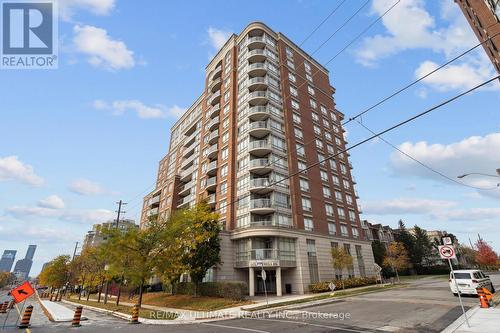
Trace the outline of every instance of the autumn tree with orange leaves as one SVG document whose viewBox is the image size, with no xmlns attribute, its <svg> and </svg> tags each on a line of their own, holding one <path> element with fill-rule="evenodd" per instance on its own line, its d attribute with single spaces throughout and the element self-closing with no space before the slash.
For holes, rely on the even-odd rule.
<svg viewBox="0 0 500 333">
<path fill-rule="evenodd" d="M 498 257 L 497 253 L 493 250 L 491 246 L 487 244 L 483 239 L 477 241 L 475 245 L 476 249 L 476 261 L 482 268 L 486 268 L 495 266 L 497 263 Z"/>
</svg>

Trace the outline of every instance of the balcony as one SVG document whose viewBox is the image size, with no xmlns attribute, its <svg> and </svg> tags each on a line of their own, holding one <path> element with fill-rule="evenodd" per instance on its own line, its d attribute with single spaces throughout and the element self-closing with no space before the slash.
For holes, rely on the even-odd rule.
<svg viewBox="0 0 500 333">
<path fill-rule="evenodd" d="M 251 106 L 248 111 L 248 116 L 250 120 L 254 120 L 259 121 L 266 119 L 271 115 L 271 111 L 269 107 L 267 106 Z"/>
<path fill-rule="evenodd" d="M 199 145 L 197 145 L 196 141 L 193 141 L 193 143 L 183 151 L 183 157 L 187 159 L 188 158 L 194 154 L 195 150 L 195 148 Z"/>
<path fill-rule="evenodd" d="M 259 77 L 265 76 L 265 75 L 267 72 L 267 67 L 265 63 L 263 62 L 261 63 L 257 62 L 259 63 L 254 63 L 249 65 L 247 69 L 247 73 L 251 76 L 253 77 L 256 76 L 261 76 Z"/>
<path fill-rule="evenodd" d="M 209 147 L 207 153 L 207 157 L 210 159 L 216 158 L 218 154 L 218 144 L 216 143 Z"/>
<path fill-rule="evenodd" d="M 212 77 L 212 81 L 214 81 L 221 77 L 222 71 L 222 65 L 218 65 L 213 72 Z"/>
<path fill-rule="evenodd" d="M 220 90 L 215 93 L 209 98 L 209 104 L 214 106 L 215 105 L 220 102 L 221 94 Z"/>
<path fill-rule="evenodd" d="M 181 196 L 185 196 L 191 193 L 191 190 L 195 183 L 193 182 L 195 181 L 191 181 L 187 183 L 180 189 L 179 194 Z"/>
<path fill-rule="evenodd" d="M 210 162 L 207 167 L 207 172 L 206 170 L 207 175 L 212 176 L 216 174 L 217 172 L 217 160 L 213 160 L 215 161 Z"/>
<path fill-rule="evenodd" d="M 183 169 L 184 170 L 193 165 L 194 161 L 197 157 L 198 155 L 196 154 L 194 154 L 184 160 L 181 164 L 181 169 Z"/>
<path fill-rule="evenodd" d="M 248 98 L 249 105 L 253 106 L 256 105 L 262 105 L 267 104 L 268 100 L 268 96 L 267 91 L 255 91 L 249 93 Z"/>
<path fill-rule="evenodd" d="M 264 77 L 256 77 L 248 79 L 248 88 L 253 91 L 254 90 L 262 90 L 267 88 L 268 86 L 268 80 Z"/>
<path fill-rule="evenodd" d="M 212 81 L 209 86 L 209 89 L 213 92 L 215 92 L 220 89 L 220 88 L 222 84 L 222 80 L 219 76 L 219 78 L 212 80 Z"/>
<path fill-rule="evenodd" d="M 261 36 L 253 36 L 255 37 L 250 37 L 249 36 L 247 45 L 249 50 L 260 49 L 264 48 L 266 44 L 265 37 Z"/>
<path fill-rule="evenodd" d="M 210 131 L 214 130 L 215 129 L 219 126 L 220 121 L 220 117 L 218 116 L 217 116 L 211 120 L 208 124 L 208 127 Z"/>
<path fill-rule="evenodd" d="M 214 118 L 214 117 L 219 115 L 220 113 L 220 103 L 217 103 L 217 104 L 211 107 L 208 112 L 208 117 L 210 118 Z"/>
<path fill-rule="evenodd" d="M 178 208 L 182 208 L 186 207 L 189 203 L 190 202 L 194 199 L 194 197 L 193 195 L 189 195 L 179 200 Z"/>
<path fill-rule="evenodd" d="M 154 209 L 150 209 L 147 214 L 149 216 L 147 217 L 158 215 L 159 209 L 157 208 L 152 208 Z"/>
<path fill-rule="evenodd" d="M 195 132 L 197 128 L 197 124 L 196 122 L 192 122 L 189 126 L 185 128 L 184 133 L 185 136 L 189 136 Z"/>
<path fill-rule="evenodd" d="M 358 207 L 358 213 L 361 214 L 363 212 L 362 209 L 361 205 L 358 204 L 357 209 Z"/>
<path fill-rule="evenodd" d="M 264 158 L 260 158 L 262 159 L 254 159 L 249 161 L 249 165 L 248 167 L 250 172 L 261 175 L 271 172 L 273 169 L 268 159 Z"/>
<path fill-rule="evenodd" d="M 269 123 L 265 121 L 257 121 L 255 122 L 251 122 L 249 125 L 248 131 L 251 136 L 258 138 L 262 138 L 270 134 L 271 130 Z"/>
<path fill-rule="evenodd" d="M 205 187 L 207 191 L 215 191 L 217 186 L 217 177 L 215 176 L 212 177 L 207 179 L 206 181 L 206 185 Z"/>
<path fill-rule="evenodd" d="M 194 133 L 187 137 L 184 142 L 184 147 L 188 147 L 189 146 L 194 142 L 195 142 L 195 140 L 198 134 L 198 132 L 194 132 Z"/>
<path fill-rule="evenodd" d="M 218 142 L 219 135 L 219 131 L 220 130 L 216 129 L 215 130 L 211 132 L 209 136 L 208 141 L 209 144 L 213 144 Z"/>
<path fill-rule="evenodd" d="M 272 147 L 270 143 L 266 140 L 259 140 L 255 141 L 250 141 L 249 144 L 249 153 L 250 153 L 257 156 L 263 156 L 268 154 L 272 151 Z"/>
<path fill-rule="evenodd" d="M 269 185 L 272 183 L 270 182 L 269 178 L 252 178 L 254 179 L 250 179 L 250 181 L 249 190 L 254 193 L 263 194 L 273 191 L 273 187 Z"/>
<path fill-rule="evenodd" d="M 255 62 L 264 62 L 266 59 L 267 58 L 265 49 L 254 49 L 250 51 L 249 51 L 247 55 L 247 59 L 250 61 Z"/>
<path fill-rule="evenodd" d="M 182 182 L 186 182 L 191 181 L 194 170 L 194 166 L 192 166 L 187 169 L 181 172 L 180 175 L 180 181 Z"/>
<path fill-rule="evenodd" d="M 254 249 L 247 251 L 237 252 L 236 254 L 235 267 L 256 267 L 261 266 L 265 267 L 269 266 L 274 267 L 278 266 L 285 267 L 296 267 L 296 256 L 295 251 L 288 251 L 276 249 L 269 249 Z"/>
<path fill-rule="evenodd" d="M 252 199 L 250 202 L 250 211 L 251 213 L 262 214 L 269 214 L 274 212 L 275 210 L 275 206 L 273 202 L 269 199 L 263 198 L 265 199 Z"/>
<path fill-rule="evenodd" d="M 160 195 L 157 195 L 153 197 L 149 200 L 149 206 L 157 206 L 159 204 L 160 200 Z"/>
<path fill-rule="evenodd" d="M 214 193 L 212 194 L 210 194 L 207 198 L 207 204 L 213 208 L 214 206 L 215 208 L 216 202 L 216 194 Z"/>
<path fill-rule="evenodd" d="M 354 190 L 354 194 L 357 200 L 358 198 L 359 200 L 359 194 L 357 190 Z"/>
</svg>

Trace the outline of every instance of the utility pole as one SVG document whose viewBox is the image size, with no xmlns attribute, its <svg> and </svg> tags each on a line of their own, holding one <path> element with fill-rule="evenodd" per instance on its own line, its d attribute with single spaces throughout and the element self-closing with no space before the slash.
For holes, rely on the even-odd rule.
<svg viewBox="0 0 500 333">
<path fill-rule="evenodd" d="M 127 213 L 124 211 L 122 212 L 122 205 L 126 205 L 128 203 L 126 203 L 121 200 L 117 202 L 118 206 L 118 210 L 116 211 L 117 213 L 116 226 L 117 230 L 119 226 L 119 222 L 121 213 Z"/>
<path fill-rule="evenodd" d="M 73 262 L 76 255 L 77 248 L 78 248 L 79 243 L 78 240 L 75 244 L 75 246 L 73 254 L 72 259 L 71 261 Z"/>
</svg>

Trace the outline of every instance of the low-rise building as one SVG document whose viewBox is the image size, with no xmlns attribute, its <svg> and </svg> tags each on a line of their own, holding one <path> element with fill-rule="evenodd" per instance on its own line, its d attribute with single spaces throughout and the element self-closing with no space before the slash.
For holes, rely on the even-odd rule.
<svg viewBox="0 0 500 333">
<path fill-rule="evenodd" d="M 99 224 L 94 224 L 92 230 L 88 231 L 84 239 L 83 248 L 99 246 L 106 239 L 103 233 L 104 230 L 108 230 L 117 227 L 116 220 L 112 220 Z M 124 219 L 119 221 L 118 225 L 118 229 L 125 232 L 131 228 L 138 228 L 138 226 L 134 220 Z"/>
</svg>

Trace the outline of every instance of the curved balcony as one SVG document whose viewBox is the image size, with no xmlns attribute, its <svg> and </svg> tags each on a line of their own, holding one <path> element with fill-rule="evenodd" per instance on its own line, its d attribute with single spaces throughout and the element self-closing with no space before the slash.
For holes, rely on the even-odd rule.
<svg viewBox="0 0 500 333">
<path fill-rule="evenodd" d="M 250 78 L 248 81 L 248 88 L 251 90 L 262 90 L 267 88 L 268 86 L 268 82 L 266 78 L 264 77 L 253 77 L 255 78 Z"/>
<path fill-rule="evenodd" d="M 250 92 L 248 96 L 248 101 L 250 105 L 262 105 L 267 103 L 268 102 L 267 91 L 253 91 L 255 92 Z"/>
<path fill-rule="evenodd" d="M 178 208 L 182 208 L 187 207 L 188 203 L 194 199 L 194 196 L 192 195 L 190 195 L 180 199 L 178 203 Z"/>
<path fill-rule="evenodd" d="M 254 62 L 259 61 L 257 62 L 262 62 L 266 60 L 267 57 L 265 49 L 254 49 L 250 51 L 249 51 L 247 55 L 248 60 Z"/>
<path fill-rule="evenodd" d="M 265 121 L 258 121 L 254 122 L 251 122 L 249 125 L 248 131 L 251 136 L 258 138 L 262 138 L 269 134 L 270 134 L 271 131 L 269 123 Z"/>
<path fill-rule="evenodd" d="M 271 172 L 273 169 L 272 165 L 270 165 L 270 161 L 266 158 L 263 158 L 259 159 L 254 159 L 249 161 L 249 163 L 248 167 L 250 172 L 261 175 Z"/>
<path fill-rule="evenodd" d="M 250 120 L 254 120 L 258 121 L 266 119 L 270 116 L 271 112 L 269 107 L 267 106 L 260 105 L 258 106 L 251 106 L 248 111 L 248 116 Z"/>
<path fill-rule="evenodd" d="M 216 204 L 216 197 L 215 193 L 211 194 L 207 197 L 207 203 L 210 207 L 214 208 Z"/>
<path fill-rule="evenodd" d="M 222 73 L 222 65 L 218 65 L 215 69 L 212 74 L 212 81 L 215 81 L 218 77 L 219 79 Z"/>
<path fill-rule="evenodd" d="M 254 63 L 249 65 L 247 69 L 247 73 L 252 76 L 263 76 L 265 75 L 267 71 L 267 67 L 265 63 L 261 63 L 257 62 L 259 63 Z"/>
<path fill-rule="evenodd" d="M 255 179 L 250 179 L 250 183 L 249 190 L 252 192 L 262 194 L 271 192 L 273 189 L 271 185 L 270 187 L 271 181 L 267 178 L 253 178 Z"/>
<path fill-rule="evenodd" d="M 250 202 L 250 211 L 251 213 L 260 214 L 269 214 L 275 211 L 274 203 L 269 199 L 252 199 Z"/>
<path fill-rule="evenodd" d="M 256 140 L 258 141 L 253 141 L 249 142 L 249 153 L 254 154 L 252 155 L 263 156 L 269 154 L 272 150 L 272 148 L 271 143 L 266 140 Z"/>
<path fill-rule="evenodd" d="M 220 120 L 219 116 L 217 116 L 211 120 L 208 124 L 208 127 L 210 131 L 212 131 L 218 127 L 220 122 Z"/>
<path fill-rule="evenodd" d="M 211 159 L 217 157 L 218 153 L 218 146 L 216 143 L 208 148 L 207 157 Z"/>
<path fill-rule="evenodd" d="M 265 39 L 263 36 L 253 36 L 255 37 L 250 37 L 249 36 L 247 45 L 249 50 L 252 50 L 258 48 L 262 49 L 265 45 L 266 44 Z"/>
<path fill-rule="evenodd" d="M 220 102 L 221 94 L 220 90 L 215 93 L 209 98 L 209 104 L 214 106 L 215 105 Z"/>
<path fill-rule="evenodd" d="M 214 177 L 208 178 L 206 182 L 206 186 L 205 187 L 207 191 L 215 191 L 217 186 L 217 178 L 215 175 Z"/>
<path fill-rule="evenodd" d="M 191 181 L 187 183 L 180 189 L 179 194 L 179 196 L 185 196 L 191 193 L 191 189 L 193 186 L 194 185 L 194 181 Z"/>
<path fill-rule="evenodd" d="M 212 80 L 212 81 L 209 86 L 209 89 L 214 93 L 218 90 L 219 90 L 222 84 L 222 80 L 219 76 L 219 78 Z"/>
<path fill-rule="evenodd" d="M 217 160 L 213 160 L 215 161 L 210 162 L 207 167 L 207 172 L 206 170 L 207 175 L 211 176 L 216 175 L 217 171 Z"/>
<path fill-rule="evenodd" d="M 216 129 L 214 131 L 210 133 L 208 141 L 209 144 L 213 144 L 218 142 L 219 135 L 219 131 L 220 130 Z"/>
<path fill-rule="evenodd" d="M 187 169 L 181 172 L 180 175 L 180 181 L 185 182 L 187 182 L 191 180 L 193 175 L 194 169 L 194 167 L 192 166 Z"/>
<path fill-rule="evenodd" d="M 209 118 L 214 118 L 214 117 L 219 115 L 220 113 L 220 103 L 217 103 L 209 109 L 208 114 Z"/>
</svg>

